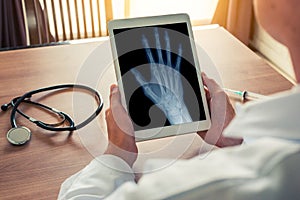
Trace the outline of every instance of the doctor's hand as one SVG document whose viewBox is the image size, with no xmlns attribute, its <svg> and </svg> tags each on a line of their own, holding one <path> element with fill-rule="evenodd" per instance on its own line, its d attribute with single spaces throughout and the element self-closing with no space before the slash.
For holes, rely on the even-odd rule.
<svg viewBox="0 0 300 200">
<path fill-rule="evenodd" d="M 137 157 L 138 151 L 135 140 L 134 133 L 133 125 L 126 111 L 122 105 L 121 100 L 120 93 L 116 85 L 112 85 L 110 89 L 110 108 L 106 112 L 106 119 L 108 135 L 109 143 L 105 154 L 109 154 L 114 155 L 119 157 L 128 163 L 132 167 L 133 163 L 136 161 Z"/>
<path fill-rule="evenodd" d="M 202 73 L 202 77 L 204 85 L 206 86 L 205 91 L 206 89 L 206 95 L 208 103 L 210 109 L 211 119 L 211 128 L 207 131 L 201 131 L 197 134 L 206 142 L 210 144 L 215 145 L 218 147 L 222 147 L 238 145 L 242 143 L 242 139 L 231 138 L 225 137 L 222 134 L 223 131 L 228 125 L 235 116 L 235 112 L 230 102 L 228 97 L 224 91 L 214 80 L 207 77 L 205 73 Z"/>
</svg>

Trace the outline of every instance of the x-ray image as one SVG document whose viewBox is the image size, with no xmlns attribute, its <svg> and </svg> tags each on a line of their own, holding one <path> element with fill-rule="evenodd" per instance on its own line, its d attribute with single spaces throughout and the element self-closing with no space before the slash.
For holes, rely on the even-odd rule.
<svg viewBox="0 0 300 200">
<path fill-rule="evenodd" d="M 164 33 L 164 37 L 166 45 L 165 51 L 166 55 L 163 58 L 162 52 L 158 30 L 156 27 L 154 31 L 156 46 L 156 52 L 159 60 L 154 60 L 152 52 L 149 46 L 147 38 L 143 34 L 142 39 L 143 46 L 146 52 L 147 58 L 150 65 L 150 72 L 151 76 L 150 81 L 145 80 L 143 76 L 139 72 L 136 68 L 132 68 L 130 71 L 134 74 L 136 79 L 142 87 L 145 95 L 156 105 L 162 110 L 171 124 L 179 124 L 183 123 L 192 122 L 188 109 L 186 107 L 183 97 L 183 91 L 180 70 L 181 64 L 182 46 L 180 43 L 178 47 L 178 52 L 174 63 L 171 62 L 171 56 L 170 41 L 167 29 Z"/>
<path fill-rule="evenodd" d="M 188 33 L 187 27 L 185 23 L 179 23 L 173 24 L 142 28 L 118 29 L 114 31 L 117 50 L 123 86 L 125 93 L 126 103 L 136 131 L 145 129 L 161 127 L 176 124 L 180 124 L 207 119 L 205 117 L 199 85 Z"/>
</svg>

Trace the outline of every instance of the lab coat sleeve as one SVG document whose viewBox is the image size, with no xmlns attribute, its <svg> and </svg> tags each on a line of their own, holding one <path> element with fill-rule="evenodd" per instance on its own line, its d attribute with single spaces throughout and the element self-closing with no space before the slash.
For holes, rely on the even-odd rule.
<svg viewBox="0 0 300 200">
<path fill-rule="evenodd" d="M 103 155 L 96 158 L 88 165 L 83 169 L 77 173 L 73 175 L 64 181 L 61 187 L 58 197 L 59 200 L 65 200 L 70 199 L 74 200 L 83 199 L 100 199 L 104 198 L 114 191 L 117 188 L 124 183 L 130 181 L 134 182 L 135 177 L 132 170 L 126 162 L 120 158 L 112 155 Z"/>
<path fill-rule="evenodd" d="M 279 140 L 266 138 L 242 147 L 232 147 L 221 150 L 215 150 L 205 157 L 199 156 L 189 160 L 179 160 L 172 165 L 157 171 L 157 166 L 161 166 L 162 159 L 150 160 L 146 164 L 147 170 L 153 169 L 153 173 L 146 174 L 135 184 L 133 174 L 118 171 L 124 166 L 123 171 L 130 169 L 128 165 L 119 158 L 112 156 L 102 156 L 98 158 L 101 162 L 94 160 L 84 169 L 67 180 L 63 185 L 58 199 L 86 199 L 127 200 L 170 199 L 212 199 L 248 200 L 253 199 L 295 199 L 300 196 L 299 184 L 300 180 L 300 175 L 298 172 L 300 160 L 300 145 Z M 115 170 L 108 166 L 118 166 L 119 170 Z"/>
<path fill-rule="evenodd" d="M 122 200 L 175 199 L 182 199 L 197 200 L 201 199 L 210 200 L 220 199 L 237 200 L 268 199 L 276 200 L 287 199 L 299 199 L 300 193 L 299 187 L 300 179 L 300 174 L 298 173 L 300 158 L 300 145 L 271 139 L 262 139 L 262 140 L 244 147 L 234 147 L 212 152 L 206 157 L 198 157 L 188 160 L 179 160 L 171 166 L 163 169 L 151 174 L 144 175 L 137 184 L 130 182 L 125 183 L 108 196 L 106 200 Z M 152 160 L 148 164 L 155 168 L 156 164 L 160 160 Z"/>
</svg>

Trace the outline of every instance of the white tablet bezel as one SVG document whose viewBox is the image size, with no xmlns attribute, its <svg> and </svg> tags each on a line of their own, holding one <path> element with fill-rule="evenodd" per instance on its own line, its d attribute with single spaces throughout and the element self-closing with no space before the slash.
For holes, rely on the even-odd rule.
<svg viewBox="0 0 300 200">
<path fill-rule="evenodd" d="M 114 65 L 117 79 L 120 91 L 123 105 L 128 112 L 128 106 L 127 108 L 125 97 L 122 80 L 120 67 L 116 48 L 116 44 L 114 38 L 114 34 L 113 30 L 116 29 L 129 28 L 149 26 L 176 23 L 187 23 L 188 32 L 190 39 L 190 44 L 191 44 L 194 62 L 196 68 L 198 81 L 202 99 L 206 120 L 192 122 L 183 124 L 173 125 L 162 127 L 135 131 L 135 135 L 136 141 L 141 141 L 183 134 L 206 130 L 210 127 L 211 123 L 208 106 L 202 80 L 201 75 L 200 65 L 198 60 L 196 46 L 195 46 L 193 34 L 189 17 L 187 14 L 172 14 L 174 15 L 169 15 L 146 17 L 137 18 L 123 19 L 113 20 L 108 23 L 108 27 L 110 38 L 112 53 L 114 61 Z"/>
</svg>

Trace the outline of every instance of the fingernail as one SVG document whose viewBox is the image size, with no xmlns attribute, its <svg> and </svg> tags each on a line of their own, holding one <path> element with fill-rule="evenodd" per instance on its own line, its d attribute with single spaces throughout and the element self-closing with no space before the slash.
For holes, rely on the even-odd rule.
<svg viewBox="0 0 300 200">
<path fill-rule="evenodd" d="M 113 86 L 111 89 L 111 93 L 113 94 L 118 92 L 118 87 L 117 86 Z"/>
</svg>

